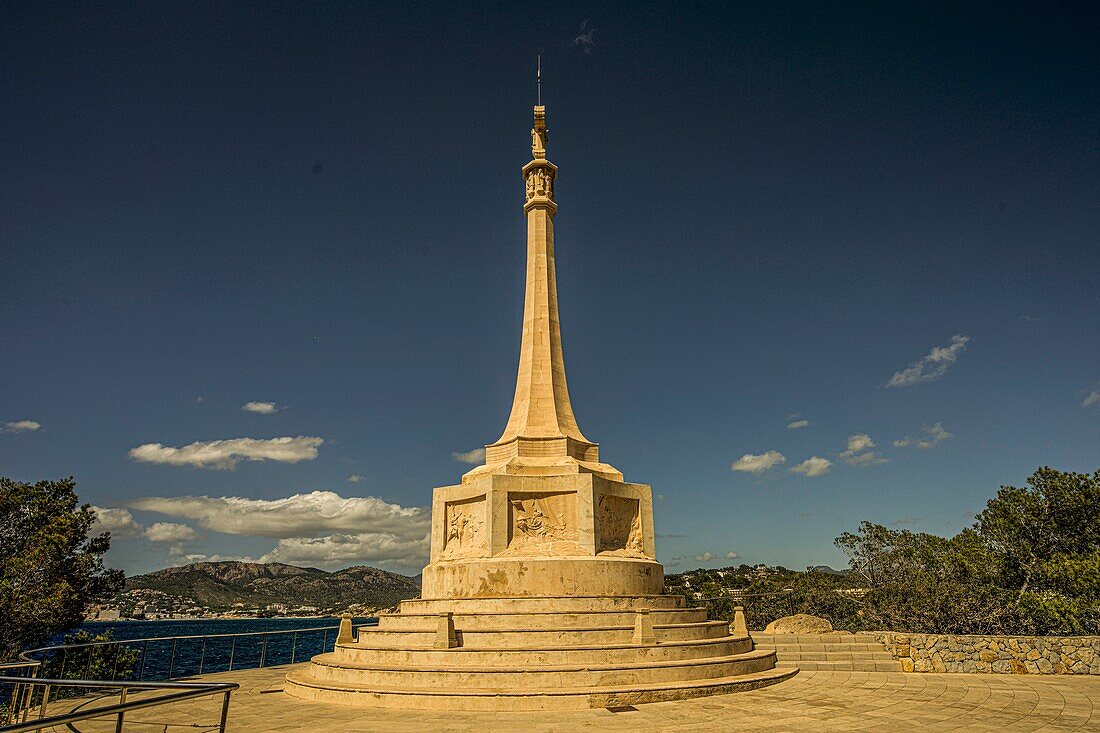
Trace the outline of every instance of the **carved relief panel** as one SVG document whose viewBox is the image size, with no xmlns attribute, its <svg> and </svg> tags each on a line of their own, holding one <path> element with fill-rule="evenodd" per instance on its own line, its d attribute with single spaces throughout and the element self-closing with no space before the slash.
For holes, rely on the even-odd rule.
<svg viewBox="0 0 1100 733">
<path fill-rule="evenodd" d="M 599 545 L 597 549 L 598 554 L 630 557 L 645 557 L 644 546 L 641 523 L 640 504 L 638 499 L 603 494 L 599 499 L 596 513 L 598 526 Z"/>
<path fill-rule="evenodd" d="M 559 556 L 584 554 L 577 542 L 578 535 L 577 522 L 577 494 L 573 492 L 557 493 L 510 493 L 508 497 L 509 525 L 508 547 L 503 554 L 512 555 L 542 555 Z"/>
<path fill-rule="evenodd" d="M 486 501 L 484 496 L 460 501 L 447 502 L 445 506 L 444 549 L 440 556 L 440 560 L 484 557 L 488 556 L 486 524 Z"/>
<path fill-rule="evenodd" d="M 553 199 L 553 193 L 554 173 L 551 168 L 541 167 L 534 167 L 527 173 L 526 184 L 526 200 L 530 200 L 536 196 L 544 197 Z"/>
</svg>

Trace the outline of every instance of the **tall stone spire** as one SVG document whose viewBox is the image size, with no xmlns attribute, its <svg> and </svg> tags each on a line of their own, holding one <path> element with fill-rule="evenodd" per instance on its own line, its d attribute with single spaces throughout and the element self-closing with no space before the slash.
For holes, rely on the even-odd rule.
<svg viewBox="0 0 1100 733">
<path fill-rule="evenodd" d="M 554 195 L 557 167 L 546 158 L 548 133 L 545 106 L 534 106 L 534 125 L 531 131 L 531 161 L 522 168 L 525 191 L 524 211 L 527 221 L 526 289 L 518 374 L 512 409 L 505 429 L 497 441 L 486 446 L 486 464 L 466 474 L 464 482 L 489 473 L 532 475 L 591 472 L 616 480 L 622 480 L 622 474 L 612 467 L 599 462 L 598 447 L 581 433 L 574 415 L 567 387 L 558 311 L 554 253 L 554 217 L 557 211 Z"/>
</svg>

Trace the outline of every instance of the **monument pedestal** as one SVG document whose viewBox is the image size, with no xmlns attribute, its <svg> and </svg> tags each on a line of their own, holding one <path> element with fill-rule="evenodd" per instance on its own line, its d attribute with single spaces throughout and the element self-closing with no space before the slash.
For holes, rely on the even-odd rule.
<svg viewBox="0 0 1100 733">
<path fill-rule="evenodd" d="M 774 651 L 754 649 L 749 636 L 731 636 L 727 622 L 706 620 L 706 609 L 688 607 L 681 596 L 540 597 L 404 600 L 398 613 L 381 615 L 378 627 L 360 627 L 352 643 L 338 643 L 334 652 L 314 657 L 309 667 L 287 674 L 286 693 L 307 700 L 357 706 L 474 711 L 527 711 L 581 709 L 680 699 L 749 690 L 779 682 L 795 674 L 797 669 L 776 669 Z M 640 618 L 651 623 L 652 639 L 636 639 Z M 453 625 L 455 646 L 442 643 Z"/>
<path fill-rule="evenodd" d="M 650 486 L 607 479 L 590 472 L 552 475 L 473 474 L 462 484 L 434 490 L 431 561 L 424 571 L 422 598 L 452 598 L 599 595 L 643 596 L 659 594 L 663 586 L 663 569 L 655 560 Z"/>
<path fill-rule="evenodd" d="M 398 613 L 381 615 L 377 627 L 360 627 L 354 639 L 337 644 L 333 653 L 316 656 L 309 667 L 287 675 L 286 693 L 306 699 L 356 705 L 427 709 L 498 710 L 542 710 L 586 708 L 676 699 L 751 689 L 784 680 L 798 670 L 776 670 L 774 652 L 754 649 L 748 634 L 732 635 L 727 622 L 708 620 L 705 608 L 688 607 L 683 596 L 662 596 L 663 569 L 653 558 L 652 506 L 649 486 L 611 480 L 589 473 L 550 476 L 480 475 L 463 484 L 434 490 L 431 563 L 423 570 L 423 598 L 401 602 Z"/>
</svg>

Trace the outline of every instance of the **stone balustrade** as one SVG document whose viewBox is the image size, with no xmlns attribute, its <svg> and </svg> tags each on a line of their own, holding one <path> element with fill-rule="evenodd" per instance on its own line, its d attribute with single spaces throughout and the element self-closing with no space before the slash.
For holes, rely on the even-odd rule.
<svg viewBox="0 0 1100 733">
<path fill-rule="evenodd" d="M 875 635 L 901 664 L 904 672 L 952 672 L 959 673 L 1100 675 L 1100 636 L 1073 637 L 977 636 L 922 634 L 884 632 Z"/>
</svg>

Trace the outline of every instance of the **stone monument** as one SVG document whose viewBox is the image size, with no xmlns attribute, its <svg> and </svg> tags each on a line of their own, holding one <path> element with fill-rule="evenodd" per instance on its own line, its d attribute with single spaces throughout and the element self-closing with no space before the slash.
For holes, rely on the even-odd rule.
<svg viewBox="0 0 1100 733">
<path fill-rule="evenodd" d="M 585 708 L 702 696 L 755 688 L 783 680 L 798 670 L 775 670 L 775 652 L 755 649 L 746 631 L 732 633 L 727 622 L 707 620 L 706 609 L 689 607 L 682 596 L 663 596 L 663 568 L 655 559 L 651 489 L 645 484 L 624 482 L 622 472 L 600 460 L 599 447 L 580 432 L 569 397 L 562 350 L 555 275 L 554 236 L 556 166 L 546 159 L 548 136 L 544 106 L 535 106 L 530 162 L 523 167 L 527 229 L 526 291 L 517 383 L 510 416 L 501 438 L 485 447 L 485 464 L 466 473 L 458 485 L 436 488 L 433 495 L 430 563 L 424 568 L 421 598 L 402 602 L 397 613 L 381 615 L 377 626 L 342 632 L 333 652 L 316 656 L 308 667 L 289 673 L 285 691 L 300 698 L 366 706 L 476 710 L 540 710 Z"/>
</svg>

